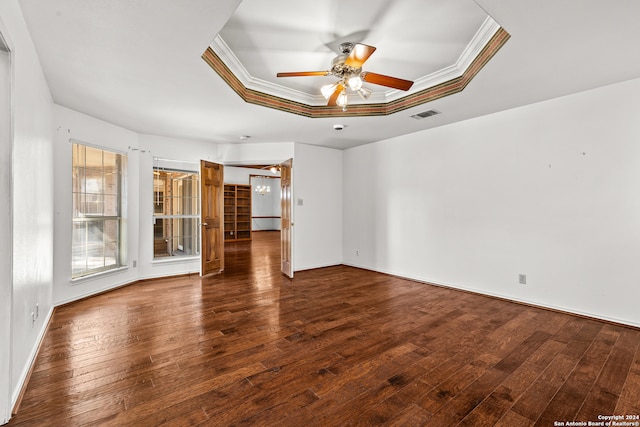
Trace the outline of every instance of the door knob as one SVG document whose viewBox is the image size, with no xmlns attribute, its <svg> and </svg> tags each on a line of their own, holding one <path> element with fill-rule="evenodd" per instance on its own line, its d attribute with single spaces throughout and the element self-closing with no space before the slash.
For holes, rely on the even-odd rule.
<svg viewBox="0 0 640 427">
<path fill-rule="evenodd" d="M 202 226 L 208 226 L 208 223 L 202 223 Z"/>
</svg>

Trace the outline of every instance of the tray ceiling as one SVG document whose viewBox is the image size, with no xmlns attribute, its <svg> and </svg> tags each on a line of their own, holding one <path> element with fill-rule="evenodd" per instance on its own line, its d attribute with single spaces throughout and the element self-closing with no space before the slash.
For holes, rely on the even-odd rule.
<svg viewBox="0 0 640 427">
<path fill-rule="evenodd" d="M 205 60 L 245 101 L 310 117 L 387 115 L 461 91 L 508 39 L 509 35 L 474 2 L 466 0 L 444 2 L 434 1 L 406 0 L 395 2 L 392 9 L 386 1 L 329 2 L 330 8 L 321 2 L 305 3 L 293 0 L 280 0 L 269 2 L 258 0 L 243 0 L 203 55 Z M 327 107 L 325 98 L 320 94 L 320 86 L 338 81 L 335 76 L 276 78 L 279 71 L 328 71 L 332 59 L 340 53 L 339 45 L 344 42 L 371 44 L 378 48 L 362 69 L 415 81 L 408 92 L 367 84 L 374 91 L 367 102 L 351 94 L 348 108 Z"/>
</svg>

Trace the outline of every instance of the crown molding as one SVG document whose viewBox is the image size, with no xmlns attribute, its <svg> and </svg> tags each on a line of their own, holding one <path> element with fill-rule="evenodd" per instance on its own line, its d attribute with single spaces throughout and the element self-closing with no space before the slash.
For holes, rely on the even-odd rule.
<svg viewBox="0 0 640 427">
<path fill-rule="evenodd" d="M 453 79 L 461 77 L 493 37 L 501 28 L 491 17 L 487 16 L 485 20 L 469 43 L 465 48 L 455 63 L 449 66 L 428 75 L 419 78 L 415 80 L 411 91 L 412 93 L 419 92 L 425 89 L 439 85 Z M 405 91 L 393 90 L 386 93 L 386 97 L 387 101 L 393 101 L 401 98 L 407 95 Z"/>
<path fill-rule="evenodd" d="M 327 101 L 321 95 L 313 95 L 281 85 L 263 80 L 252 76 L 237 57 L 220 35 L 218 34 L 211 43 L 210 47 L 242 84 L 247 89 L 311 105 L 321 105 Z"/>
</svg>

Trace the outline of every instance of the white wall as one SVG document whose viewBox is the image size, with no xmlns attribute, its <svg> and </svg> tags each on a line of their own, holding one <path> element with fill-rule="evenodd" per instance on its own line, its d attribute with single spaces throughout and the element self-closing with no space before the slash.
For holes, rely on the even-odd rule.
<svg viewBox="0 0 640 427">
<path fill-rule="evenodd" d="M 272 174 L 270 171 L 244 167 L 235 166 L 231 166 L 227 165 L 224 169 L 225 173 L 224 180 L 225 184 L 233 184 L 250 185 L 250 175 L 262 174 L 274 176 L 279 176 L 276 174 Z"/>
<path fill-rule="evenodd" d="M 294 211 L 293 215 L 294 231 L 294 271 L 303 270 L 328 266 L 342 263 L 342 192 L 343 184 L 342 163 L 343 151 L 304 144 L 296 144 L 293 166 L 293 197 Z"/>
<path fill-rule="evenodd" d="M 0 3 L 0 28 L 12 51 L 12 66 L 13 142 L 7 141 L 5 128 L 1 142 L 2 164 L 0 183 L 6 203 L 13 205 L 0 211 L 0 218 L 3 224 L 10 223 L 12 240 L 6 239 L 7 227 L 2 229 L 5 254 L 12 252 L 10 280 L 6 281 L 7 266 L 4 260 L 1 265 L 2 322 L 11 324 L 11 339 L 7 341 L 6 328 L 0 332 L 2 343 L 0 347 L 0 423 L 6 421 L 17 398 L 52 310 L 53 227 L 52 112 L 52 100 L 34 48 L 16 0 L 5 0 Z M 39 316 L 33 323 L 31 314 L 36 309 L 37 304 Z M 10 352 L 10 372 L 7 371 L 7 352 Z M 3 298 L 12 294 L 10 305 Z M 11 313 L 11 321 L 7 323 L 7 313 Z M 5 397 L 10 394 L 10 403 Z"/>
<path fill-rule="evenodd" d="M 239 166 L 243 165 L 268 164 L 278 164 L 294 156 L 294 143 L 245 143 L 241 144 L 221 144 L 219 147 L 219 160 L 226 165 L 234 165 Z"/>
<path fill-rule="evenodd" d="M 389 273 L 640 326 L 640 272 L 637 261 L 640 243 L 640 80 L 634 80 L 345 151 L 344 156 L 344 263 Z M 527 275 L 527 285 L 518 284 L 519 273 Z"/>
</svg>

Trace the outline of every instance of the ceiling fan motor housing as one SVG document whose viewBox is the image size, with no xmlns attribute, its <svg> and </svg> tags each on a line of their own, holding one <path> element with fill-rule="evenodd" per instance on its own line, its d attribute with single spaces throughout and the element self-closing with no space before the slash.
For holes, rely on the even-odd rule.
<svg viewBox="0 0 640 427">
<path fill-rule="evenodd" d="M 362 71 L 362 67 L 356 68 L 345 65 L 345 62 L 348 56 L 349 55 L 340 55 L 332 60 L 330 74 L 331 74 L 340 78 L 347 78 L 359 75 Z"/>
</svg>

